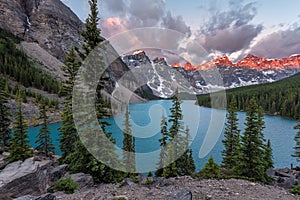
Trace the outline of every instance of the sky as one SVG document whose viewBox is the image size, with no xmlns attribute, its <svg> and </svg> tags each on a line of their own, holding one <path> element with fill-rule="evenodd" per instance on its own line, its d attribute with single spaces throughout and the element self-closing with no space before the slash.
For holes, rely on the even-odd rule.
<svg viewBox="0 0 300 200">
<path fill-rule="evenodd" d="M 259 56 L 271 58 L 280 58 L 287 57 L 294 54 L 300 54 L 300 0 L 259 0 L 255 1 L 249 0 L 145 0 L 98 0 L 99 6 L 100 27 L 104 37 L 109 38 L 120 33 L 137 28 L 150 27 L 160 27 L 175 30 L 196 41 L 213 57 L 227 55 L 231 60 L 236 61 L 250 53 Z M 77 14 L 82 21 L 85 21 L 89 13 L 89 7 L 88 0 L 61 0 L 67 5 Z"/>
</svg>

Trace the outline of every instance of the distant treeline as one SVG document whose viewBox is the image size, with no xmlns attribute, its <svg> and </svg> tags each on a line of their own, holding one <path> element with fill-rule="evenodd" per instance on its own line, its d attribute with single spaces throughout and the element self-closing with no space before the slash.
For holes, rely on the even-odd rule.
<svg viewBox="0 0 300 200">
<path fill-rule="evenodd" d="M 34 66 L 35 64 L 27 55 L 16 47 L 16 44 L 20 43 L 21 39 L 2 29 L 0 29 L 0 73 L 8 75 L 16 81 L 20 83 L 25 87 L 34 87 L 46 91 L 50 93 L 58 93 L 60 84 L 58 80 L 53 77 L 49 74 L 38 68 Z"/>
<path fill-rule="evenodd" d="M 233 97 L 236 98 L 238 110 L 245 110 L 250 101 L 251 98 L 254 97 L 259 105 L 262 107 L 267 114 L 275 115 L 279 115 L 285 117 L 296 119 L 300 119 L 300 73 L 283 80 L 277 82 L 259 85 L 256 85 L 228 90 L 226 91 L 227 99 L 227 105 Z M 202 106 L 211 107 L 211 100 L 210 95 L 199 95 L 198 98 L 198 104 Z M 222 95 L 218 95 L 218 93 L 213 93 L 214 97 L 213 100 L 216 105 L 224 105 L 224 98 L 222 98 Z"/>
</svg>

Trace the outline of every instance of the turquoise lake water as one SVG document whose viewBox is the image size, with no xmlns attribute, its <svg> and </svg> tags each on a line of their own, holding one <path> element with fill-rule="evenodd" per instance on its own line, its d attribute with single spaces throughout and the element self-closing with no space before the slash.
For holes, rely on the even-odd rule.
<svg viewBox="0 0 300 200">
<path fill-rule="evenodd" d="M 196 164 L 198 170 L 202 168 L 210 156 L 213 156 L 215 160 L 219 163 L 221 162 L 221 153 L 223 149 L 222 141 L 223 137 L 225 111 L 201 107 L 195 105 L 195 101 L 184 101 L 182 107 L 184 118 L 184 123 L 191 129 L 192 141 L 191 146 Z M 141 104 L 131 104 L 129 108 L 131 114 L 133 134 L 136 136 L 136 152 L 143 153 L 154 151 L 159 149 L 160 125 L 161 118 L 163 113 L 167 116 L 170 114 L 169 109 L 173 102 L 166 100 L 159 101 L 152 101 Z M 264 119 L 266 128 L 264 129 L 265 138 L 271 140 L 274 162 L 276 168 L 288 167 L 292 164 L 295 165 L 300 164 L 291 155 L 293 154 L 294 138 L 296 131 L 292 128 L 296 125 L 296 121 L 279 117 L 266 115 Z M 114 134 L 112 135 L 116 140 L 116 145 L 121 148 L 122 146 L 122 127 L 124 117 L 121 115 L 107 120 L 112 125 L 106 129 Z M 62 123 L 48 125 L 56 148 L 56 154 L 60 154 L 59 145 L 59 138 L 60 134 L 58 130 Z M 34 142 L 40 127 L 29 127 L 30 144 L 34 147 L 36 146 Z M 239 112 L 238 116 L 240 120 L 239 122 L 240 130 L 244 131 L 245 112 Z"/>
</svg>

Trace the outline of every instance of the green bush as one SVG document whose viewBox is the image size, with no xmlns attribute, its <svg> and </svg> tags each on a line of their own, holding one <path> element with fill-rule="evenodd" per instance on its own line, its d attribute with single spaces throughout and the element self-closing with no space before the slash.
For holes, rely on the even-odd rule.
<svg viewBox="0 0 300 200">
<path fill-rule="evenodd" d="M 74 192 L 78 187 L 78 183 L 74 182 L 71 178 L 67 178 L 63 179 L 59 179 L 54 185 L 54 189 L 58 191 L 64 191 L 66 193 L 70 194 L 74 193 Z"/>
<path fill-rule="evenodd" d="M 293 189 L 289 191 L 291 192 L 289 193 L 300 195 L 300 185 L 293 186 Z"/>
</svg>

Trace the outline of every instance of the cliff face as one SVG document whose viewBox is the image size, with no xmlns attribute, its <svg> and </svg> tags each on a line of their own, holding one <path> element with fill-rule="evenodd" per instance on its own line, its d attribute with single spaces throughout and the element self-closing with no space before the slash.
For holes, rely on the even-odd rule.
<svg viewBox="0 0 300 200">
<path fill-rule="evenodd" d="M 0 27 L 5 29 L 22 38 L 27 42 L 35 42 L 53 56 L 62 62 L 66 52 L 73 46 L 78 46 L 82 40 L 79 32 L 84 28 L 83 24 L 75 14 L 65 5 L 59 0 L 0 0 Z"/>
<path fill-rule="evenodd" d="M 223 56 L 212 60 L 200 65 L 196 66 L 191 65 L 191 63 L 187 63 L 183 66 L 182 67 L 179 63 L 175 63 L 171 66 L 178 68 L 183 68 L 183 69 L 192 71 L 193 70 L 208 70 L 217 67 L 246 67 L 252 69 L 259 70 L 264 71 L 262 70 L 281 69 L 295 69 L 300 68 L 300 55 L 294 55 L 286 58 L 276 59 L 270 59 L 262 57 L 258 57 L 251 54 L 250 54 L 236 63 L 233 63 L 227 56 Z"/>
</svg>

